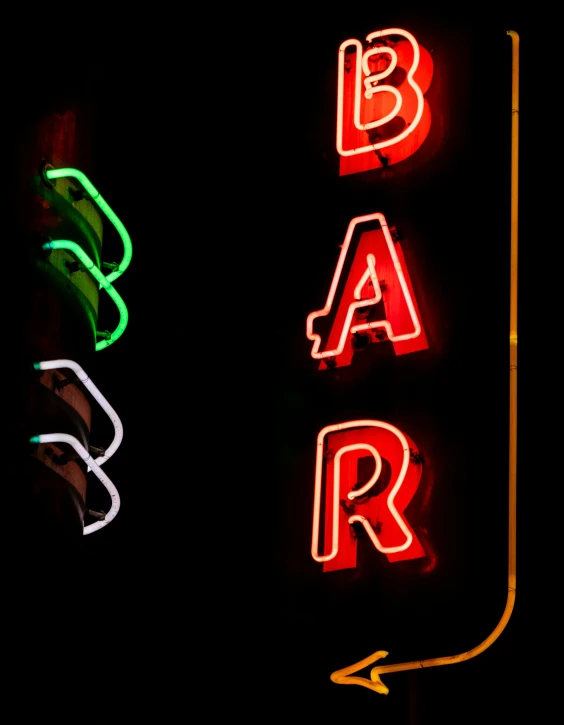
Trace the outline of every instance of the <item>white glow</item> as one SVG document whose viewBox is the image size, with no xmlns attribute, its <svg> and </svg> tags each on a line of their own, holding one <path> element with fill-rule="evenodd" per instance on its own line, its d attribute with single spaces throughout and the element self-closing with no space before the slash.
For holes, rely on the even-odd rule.
<svg viewBox="0 0 564 725">
<path fill-rule="evenodd" d="M 307 318 L 306 327 L 307 338 L 314 342 L 311 354 L 313 358 L 318 359 L 340 355 L 345 347 L 347 334 L 378 328 L 385 328 L 389 341 L 396 342 L 417 337 L 421 332 L 421 328 L 412 298 L 385 218 L 382 213 L 375 213 L 365 216 L 355 217 L 350 222 L 335 271 L 326 303 L 323 309 L 310 313 Z M 376 261 L 374 255 L 367 255 L 367 264 L 368 268 L 355 288 L 354 297 L 360 297 L 360 291 L 369 274 L 375 288 L 375 296 L 369 299 L 359 300 L 350 304 L 337 347 L 320 353 L 321 336 L 313 332 L 313 322 L 318 317 L 326 316 L 331 310 L 345 260 L 356 225 L 366 221 L 379 220 L 387 245 L 410 315 L 414 330 L 408 334 L 394 335 L 391 324 L 388 320 L 383 320 L 359 324 L 351 328 L 351 324 L 354 313 L 360 306 L 373 305 L 380 301 L 382 295 L 378 282 L 375 267 Z"/>
<path fill-rule="evenodd" d="M 354 291 L 354 299 L 361 300 L 362 289 L 370 277 L 375 293 L 373 298 L 362 301 L 372 304 L 376 304 L 381 300 L 382 296 L 381 290 L 375 269 L 376 261 L 374 254 L 367 254 L 367 269 L 361 278 Z"/>
<path fill-rule="evenodd" d="M 380 476 L 382 468 L 382 461 L 378 450 L 371 445 L 363 443 L 359 443 L 346 446 L 340 449 L 335 458 L 336 463 L 339 461 L 343 453 L 354 450 L 368 450 L 373 456 L 375 460 L 375 469 L 374 473 L 368 482 L 361 488 L 352 490 L 346 495 L 349 500 L 362 496 L 373 486 Z M 335 481 L 340 484 L 340 465 L 335 471 Z"/>
<path fill-rule="evenodd" d="M 401 133 L 392 138 L 353 149 L 343 149 L 344 82 L 345 72 L 345 52 L 348 46 L 356 46 L 356 62 L 354 105 L 354 125 L 359 130 L 365 130 L 379 126 L 387 122 L 397 115 L 402 105 L 401 93 L 393 86 L 376 86 L 377 81 L 391 73 L 397 64 L 397 56 L 393 48 L 383 47 L 370 49 L 363 55 L 362 43 L 355 39 L 348 39 L 342 43 L 339 50 L 338 71 L 337 132 L 337 150 L 341 156 L 351 156 L 387 147 L 398 143 L 414 131 L 421 119 L 424 107 L 424 98 L 421 89 L 413 78 L 419 64 L 420 56 L 419 47 L 413 35 L 407 31 L 397 28 L 392 28 L 371 33 L 365 39 L 369 44 L 373 39 L 389 35 L 400 35 L 409 41 L 413 50 L 413 61 L 405 79 L 413 89 L 417 97 L 417 110 L 414 118 Z M 368 76 L 364 81 L 366 98 L 370 98 L 374 93 L 386 91 L 396 96 L 396 103 L 393 111 L 380 120 L 363 124 L 360 118 L 360 106 L 362 90 L 362 73 Z M 386 52 L 393 58 L 390 66 L 381 73 L 370 75 L 368 60 L 373 54 Z"/>
<path fill-rule="evenodd" d="M 331 552 L 326 555 L 319 555 L 319 534 L 324 457 L 324 440 L 326 435 L 334 431 L 352 428 L 379 427 L 392 432 L 399 440 L 403 450 L 402 465 L 395 483 L 387 497 L 387 505 L 394 519 L 406 537 L 404 544 L 392 547 L 383 547 L 370 523 L 365 517 L 358 515 L 351 516 L 348 520 L 349 524 L 358 521 L 363 525 L 374 545 L 381 552 L 387 554 L 405 550 L 411 545 L 413 537 L 394 504 L 394 500 L 404 481 L 410 463 L 410 452 L 407 440 L 401 431 L 395 427 L 382 421 L 368 420 L 358 420 L 327 426 L 318 433 L 317 443 L 312 540 L 311 552 L 313 558 L 319 562 L 329 561 L 337 555 L 338 551 L 340 487 L 340 456 L 348 450 L 364 449 L 369 450 L 375 458 L 377 467 L 375 474 L 364 487 L 358 491 L 350 491 L 348 498 L 361 495 L 375 483 L 381 471 L 381 457 L 372 445 L 361 443 L 344 446 L 336 453 L 334 467 L 332 529 Z"/>
<path fill-rule="evenodd" d="M 103 409 L 111 420 L 114 427 L 114 437 L 111 443 L 105 450 L 105 454 L 93 460 L 100 466 L 112 456 L 119 446 L 123 438 L 123 427 L 120 419 L 116 412 L 78 363 L 68 359 L 56 359 L 48 361 L 42 361 L 36 364 L 36 367 L 41 370 L 48 370 L 65 368 L 73 370 L 76 374 L 79 380 Z"/>
<path fill-rule="evenodd" d="M 112 504 L 109 512 L 107 512 L 103 521 L 98 521 L 83 528 L 83 534 L 86 535 L 106 526 L 114 519 L 118 512 L 120 507 L 120 499 L 118 491 L 112 482 L 76 437 L 69 434 L 61 433 L 52 433 L 50 434 L 41 434 L 35 437 L 38 443 L 66 443 L 71 445 L 77 453 L 90 468 L 104 486 L 110 495 L 112 500 Z"/>
<path fill-rule="evenodd" d="M 400 93 L 395 87 L 387 85 L 378 86 L 377 82 L 391 73 L 397 64 L 397 55 L 394 50 L 386 47 L 381 47 L 370 50 L 362 57 L 362 61 L 356 63 L 354 107 L 354 123 L 356 128 L 362 131 L 383 125 L 396 116 L 402 106 L 402 98 Z M 364 96 L 369 100 L 375 93 L 390 92 L 395 96 L 396 102 L 393 110 L 385 116 L 378 120 L 363 124 L 360 119 L 362 87 L 362 71 L 368 77 L 364 79 Z M 393 57 L 389 68 L 379 73 L 371 74 L 368 61 L 370 57 L 382 53 L 387 53 Z M 358 41 L 353 41 L 357 48 L 357 61 L 362 49 Z"/>
</svg>

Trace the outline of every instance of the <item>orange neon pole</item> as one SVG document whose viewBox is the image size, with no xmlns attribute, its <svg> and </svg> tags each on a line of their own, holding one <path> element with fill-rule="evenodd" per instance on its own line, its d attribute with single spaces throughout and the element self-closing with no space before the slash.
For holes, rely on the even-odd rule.
<svg viewBox="0 0 564 725">
<path fill-rule="evenodd" d="M 332 673 L 331 680 L 338 684 L 358 684 L 381 694 L 388 694 L 389 688 L 381 682 L 380 674 L 453 664 L 471 659 L 482 653 L 495 642 L 505 628 L 514 609 L 516 593 L 516 477 L 517 455 L 517 281 L 518 247 L 518 142 L 519 120 L 519 35 L 514 31 L 510 30 L 506 33 L 512 37 L 512 109 L 511 192 L 511 247 L 510 270 L 510 320 L 509 343 L 510 362 L 509 369 L 510 396 L 509 407 L 509 504 L 508 567 L 508 594 L 504 611 L 498 624 L 483 642 L 476 647 L 458 655 L 373 667 L 370 672 L 370 679 L 350 675 L 361 670 L 389 654 L 385 650 L 379 650 L 361 661 Z"/>
</svg>

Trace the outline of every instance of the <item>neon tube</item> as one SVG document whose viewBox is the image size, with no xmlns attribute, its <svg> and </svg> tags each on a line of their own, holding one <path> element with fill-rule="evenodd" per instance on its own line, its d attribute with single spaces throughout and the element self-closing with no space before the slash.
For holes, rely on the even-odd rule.
<svg viewBox="0 0 564 725">
<path fill-rule="evenodd" d="M 369 520 L 361 515 L 353 515 L 348 520 L 349 525 L 357 522 L 361 523 L 368 534 L 375 548 L 383 554 L 394 553 L 405 550 L 411 545 L 413 537 L 394 505 L 394 499 L 402 484 L 409 464 L 409 447 L 407 465 L 405 465 L 405 454 L 401 473 L 387 499 L 387 505 L 394 519 L 406 537 L 406 541 L 401 546 L 386 547 L 382 545 Z M 347 451 L 364 449 L 371 452 L 376 461 L 376 470 L 368 483 L 358 490 L 349 492 L 346 498 L 352 500 L 368 491 L 377 480 L 381 472 L 382 466 L 381 458 L 377 450 L 369 444 L 351 444 L 340 449 L 335 458 L 335 478 L 334 487 L 338 490 L 340 482 L 340 457 Z"/>
<path fill-rule="evenodd" d="M 98 521 L 83 528 L 83 535 L 87 535 L 96 531 L 106 526 L 114 519 L 118 512 L 120 507 L 120 498 L 117 490 L 113 483 L 78 440 L 73 435 L 62 433 L 52 433 L 50 434 L 42 434 L 30 437 L 30 443 L 34 444 L 54 442 L 52 443 L 62 442 L 70 444 L 82 459 L 98 478 L 111 496 L 112 502 L 111 509 L 106 515 L 104 521 Z"/>
<path fill-rule="evenodd" d="M 405 478 L 410 460 L 409 444 L 401 431 L 392 425 L 382 421 L 368 420 L 356 420 L 324 427 L 318 434 L 317 445 L 311 554 L 314 559 L 319 562 L 329 561 L 337 555 L 338 547 L 340 486 L 340 457 L 347 451 L 365 449 L 371 452 L 376 461 L 376 470 L 368 483 L 358 491 L 350 491 L 347 496 L 351 500 L 365 493 L 376 481 L 382 469 L 381 458 L 377 450 L 369 444 L 361 443 L 344 446 L 335 454 L 333 492 L 332 543 L 331 553 L 324 555 L 319 555 L 319 536 L 323 465 L 324 457 L 323 452 L 325 436 L 334 431 L 352 428 L 379 427 L 390 431 L 398 438 L 403 450 L 402 465 L 396 481 L 387 498 L 387 505 L 394 519 L 406 537 L 406 541 L 401 546 L 383 547 L 370 523 L 365 517 L 358 515 L 351 516 L 348 520 L 349 525 L 356 521 L 361 523 L 369 535 L 375 547 L 382 553 L 394 553 L 405 550 L 412 544 L 413 536 L 394 505 L 394 500 Z"/>
<path fill-rule="evenodd" d="M 315 359 L 337 356 L 343 352 L 349 332 L 353 333 L 383 327 L 386 331 L 389 341 L 396 342 L 413 338 L 421 335 L 421 328 L 412 298 L 385 217 L 381 212 L 353 218 L 349 224 L 345 238 L 324 308 L 313 312 L 308 315 L 306 323 L 306 334 L 309 340 L 313 341 L 311 356 Z M 376 258 L 371 254 L 367 256 L 367 263 L 369 274 L 374 286 L 375 294 L 373 298 L 360 300 L 350 304 L 337 347 L 320 353 L 321 335 L 313 332 L 313 323 L 316 318 L 328 315 L 331 310 L 348 250 L 356 225 L 373 220 L 379 221 L 409 312 L 414 329 L 413 332 L 399 335 L 394 335 L 392 327 L 388 320 L 383 320 L 351 326 L 352 319 L 355 312 L 359 307 L 378 303 L 382 296 L 375 269 Z M 366 272 L 361 278 L 355 289 L 354 295 L 360 297 L 360 290 L 368 278 Z"/>
<path fill-rule="evenodd" d="M 123 334 L 128 322 L 128 310 L 123 300 L 113 286 L 98 268 L 90 258 L 77 243 L 67 240 L 56 240 L 42 244 L 42 248 L 46 250 L 53 249 L 64 249 L 70 251 L 74 254 L 102 287 L 106 290 L 118 308 L 120 315 L 120 320 L 115 330 L 111 333 L 110 338 L 98 341 L 95 347 L 96 351 L 103 349 L 114 343 Z"/>
<path fill-rule="evenodd" d="M 313 552 L 318 552 L 319 523 L 317 526 L 317 530 L 312 538 L 312 555 L 315 560 L 319 562 L 328 561 L 334 558 L 338 552 L 339 530 L 339 512 L 340 490 L 340 460 L 343 454 L 348 451 L 357 450 L 367 450 L 371 452 L 376 461 L 376 469 L 375 473 L 367 484 L 358 492 L 349 492 L 347 495 L 350 501 L 354 498 L 355 494 L 360 495 L 368 490 L 375 483 L 381 472 L 382 465 L 380 456 L 377 450 L 369 444 L 362 443 L 345 446 L 339 450 L 335 457 L 335 464 L 333 492 L 332 529 L 331 552 L 327 555 L 320 555 Z"/>
<path fill-rule="evenodd" d="M 37 362 L 33 364 L 34 369 L 38 370 L 69 369 L 73 370 L 80 381 L 104 410 L 110 419 L 114 427 L 114 437 L 111 443 L 106 449 L 104 454 L 94 459 L 99 467 L 110 458 L 119 446 L 123 438 L 123 427 L 120 418 L 115 411 L 79 364 L 71 360 L 65 359 L 54 360 Z"/>
<path fill-rule="evenodd" d="M 109 205 L 83 172 L 73 168 L 64 168 L 58 169 L 48 168 L 44 170 L 46 178 L 50 180 L 68 177 L 77 179 L 87 193 L 91 201 L 95 202 L 99 208 L 113 225 L 122 239 L 124 250 L 123 258 L 116 269 L 106 276 L 106 280 L 110 283 L 114 282 L 126 270 L 130 263 L 132 255 L 132 246 L 130 237 L 123 224 Z"/>
<path fill-rule="evenodd" d="M 509 349 L 510 356 L 509 375 L 510 398 L 509 403 L 509 495 L 508 518 L 509 522 L 508 545 L 508 593 L 505 608 L 497 625 L 487 637 L 476 647 L 458 655 L 372 667 L 369 679 L 350 675 L 361 670 L 389 654 L 385 650 L 379 650 L 361 661 L 332 673 L 330 677 L 335 684 L 360 685 L 381 694 L 388 694 L 389 689 L 380 679 L 380 674 L 453 664 L 474 658 L 492 645 L 499 637 L 506 627 L 514 609 L 516 596 L 516 548 L 517 442 L 517 359 L 518 259 L 518 146 L 519 124 L 519 35 L 510 29 L 507 33 L 512 39 L 512 115 L 511 133 L 512 139 L 511 164 L 511 248 L 510 271 L 510 316 Z"/>
<path fill-rule="evenodd" d="M 357 61 L 362 52 L 362 47 L 359 41 L 354 40 L 351 44 L 357 46 L 357 56 L 355 80 L 354 119 L 354 125 L 359 130 L 366 130 L 380 126 L 386 123 L 396 116 L 402 106 L 402 98 L 400 93 L 395 87 L 387 85 L 377 86 L 377 81 L 389 76 L 397 65 L 397 55 L 394 50 L 385 46 L 372 49 L 363 56 L 361 62 Z M 396 100 L 393 110 L 385 116 L 379 120 L 362 124 L 360 118 L 360 105 L 362 90 L 362 71 L 367 77 L 364 81 L 365 90 L 364 95 L 369 100 L 374 94 L 386 91 L 392 93 Z M 368 63 L 369 56 L 388 52 L 392 59 L 390 66 L 382 72 L 371 75 Z M 346 47 L 344 42 L 341 46 L 343 53 Z"/>
<path fill-rule="evenodd" d="M 346 48 L 352 45 L 356 46 L 356 65 L 354 111 L 354 124 L 358 130 L 369 129 L 381 125 L 397 115 L 401 107 L 402 102 L 400 92 L 392 86 L 373 86 L 372 82 L 389 75 L 397 62 L 397 55 L 391 48 L 371 49 L 365 54 L 365 59 L 361 58 L 363 49 L 359 40 L 349 39 L 343 42 L 339 49 L 338 74 L 337 129 L 337 151 L 342 156 L 350 156 L 388 147 L 400 142 L 413 132 L 419 123 L 423 114 L 424 106 L 424 98 L 421 89 L 413 77 L 418 67 L 420 59 L 419 47 L 413 35 L 407 31 L 397 28 L 392 28 L 371 33 L 365 38 L 369 44 L 373 39 L 382 37 L 386 35 L 399 35 L 407 39 L 413 48 L 413 61 L 406 77 L 407 81 L 414 91 L 417 98 L 417 109 L 414 119 L 402 132 L 390 139 L 353 149 L 345 150 L 343 146 L 344 81 L 345 67 L 345 54 Z M 376 74 L 365 79 L 366 90 L 364 95 L 368 98 L 377 92 L 386 91 L 393 93 L 396 98 L 396 104 L 393 111 L 379 121 L 362 124 L 360 118 L 360 103 L 362 72 L 369 71 L 367 56 L 378 52 L 385 52 L 390 54 L 392 61 L 389 68 L 380 74 Z M 366 85 L 368 80 L 370 87 Z"/>
<path fill-rule="evenodd" d="M 360 450 L 365 449 L 371 452 L 375 460 L 375 469 L 374 473 L 366 484 L 360 488 L 348 492 L 347 497 L 351 501 L 358 497 L 362 496 L 370 490 L 370 489 L 378 479 L 381 473 L 382 467 L 382 460 L 380 455 L 376 448 L 368 444 L 351 444 L 340 449 L 337 455 L 340 461 L 341 455 L 348 450 Z"/>
<path fill-rule="evenodd" d="M 375 268 L 376 262 L 374 254 L 368 254 L 366 259 L 368 267 L 355 288 L 353 295 L 356 300 L 360 300 L 361 299 L 362 290 L 369 278 L 372 283 L 374 291 L 374 298 L 363 300 L 363 304 L 375 304 L 381 301 L 382 294 Z"/>
<path fill-rule="evenodd" d="M 393 48 L 386 46 L 380 46 L 364 53 L 361 63 L 363 71 L 366 77 L 364 81 L 365 91 L 365 97 L 370 98 L 373 94 L 374 90 L 373 85 L 376 81 L 381 80 L 391 74 L 395 69 L 397 65 L 397 53 Z M 387 53 L 392 57 L 389 65 L 384 71 L 373 74 L 371 74 L 369 63 L 369 59 L 373 56 L 382 54 Z M 363 52 L 359 42 L 356 50 Z"/>
</svg>

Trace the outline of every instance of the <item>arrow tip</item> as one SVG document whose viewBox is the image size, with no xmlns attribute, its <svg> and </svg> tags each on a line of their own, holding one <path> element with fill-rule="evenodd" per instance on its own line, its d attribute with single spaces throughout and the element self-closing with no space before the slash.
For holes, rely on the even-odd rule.
<svg viewBox="0 0 564 725">
<path fill-rule="evenodd" d="M 389 690 L 382 682 L 378 674 L 378 668 L 374 668 L 371 672 L 371 679 L 369 680 L 363 677 L 357 677 L 350 674 L 358 671 L 371 664 L 375 661 L 388 655 L 388 651 L 379 650 L 367 658 L 349 667 L 333 672 L 330 676 L 331 681 L 337 684 L 354 684 L 363 686 L 380 694 L 388 694 Z"/>
<path fill-rule="evenodd" d="M 389 694 L 389 689 L 381 680 L 378 674 L 372 671 L 370 676 L 373 684 L 373 689 L 380 694 Z"/>
<path fill-rule="evenodd" d="M 373 689 L 377 692 L 381 694 L 389 694 L 389 688 L 382 682 L 378 673 L 378 668 L 374 667 L 370 673 L 370 677 L 372 681 L 373 685 Z M 379 658 L 383 658 L 387 656 L 389 652 L 381 650 L 377 653 L 379 656 Z"/>
</svg>

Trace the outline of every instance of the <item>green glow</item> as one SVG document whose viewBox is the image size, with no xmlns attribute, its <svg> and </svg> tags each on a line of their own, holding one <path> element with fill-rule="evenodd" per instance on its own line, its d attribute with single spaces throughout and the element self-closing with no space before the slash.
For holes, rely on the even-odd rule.
<svg viewBox="0 0 564 725">
<path fill-rule="evenodd" d="M 79 181 L 91 200 L 97 204 L 100 209 L 114 226 L 119 234 L 122 240 L 124 248 L 124 256 L 118 266 L 109 274 L 105 278 L 108 282 L 112 283 L 126 270 L 130 263 L 132 255 L 132 246 L 129 234 L 120 220 L 98 191 L 82 171 L 72 168 L 51 169 L 50 168 L 45 170 L 45 175 L 47 179 L 51 180 L 60 178 L 71 177 Z"/>
<path fill-rule="evenodd" d="M 103 274 L 90 258 L 77 243 L 67 240 L 56 240 L 44 244 L 42 249 L 64 249 L 72 252 L 92 275 L 100 285 L 105 289 L 116 304 L 120 314 L 120 319 L 117 327 L 107 340 L 101 340 L 96 343 L 96 351 L 103 349 L 114 343 L 123 334 L 128 322 L 128 310 L 123 300 L 111 283 Z"/>
<path fill-rule="evenodd" d="M 39 436 L 33 436 L 28 440 L 33 444 L 41 442 Z"/>
</svg>

